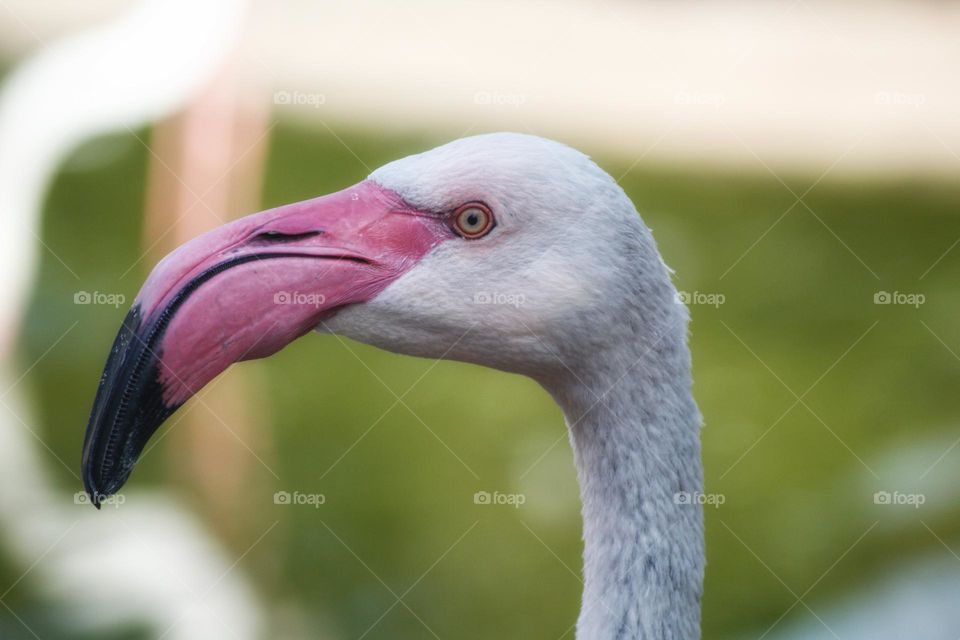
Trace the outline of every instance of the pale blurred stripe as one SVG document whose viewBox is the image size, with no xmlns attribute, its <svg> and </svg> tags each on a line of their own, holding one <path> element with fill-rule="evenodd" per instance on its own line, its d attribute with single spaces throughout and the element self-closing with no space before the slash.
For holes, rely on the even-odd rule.
<svg viewBox="0 0 960 640">
<path fill-rule="evenodd" d="M 291 0 L 282 3 L 256 2 L 242 42 L 242 57 L 251 86 L 298 94 L 304 103 L 296 108 L 278 104 L 279 113 L 296 113 L 322 127 L 350 121 L 401 132 L 424 128 L 453 138 L 468 130 L 509 129 L 534 131 L 622 156 L 628 164 L 638 158 L 701 163 L 742 163 L 758 170 L 799 167 L 818 175 L 836 162 L 833 172 L 902 172 L 953 175 L 960 169 L 960 84 L 955 79 L 960 63 L 960 5 L 947 2 L 834 2 L 801 0 L 692 3 L 608 0 L 592 1 L 467 2 L 364 0 L 344 3 Z M 34 30 L 62 29 L 68 15 L 101 14 L 113 3 L 72 3 L 58 0 L 23 10 Z M 21 28 L 0 10 L 0 39 L 9 41 Z M 16 13 L 31 0 L 1 0 Z M 271 93 L 252 87 L 262 101 L 271 101 Z"/>
<path fill-rule="evenodd" d="M 271 126 L 262 104 L 243 100 L 237 85 L 237 61 L 232 59 L 211 83 L 177 115 L 156 125 L 149 142 L 153 151 L 149 164 L 143 247 L 145 255 L 140 271 L 144 271 L 179 245 L 204 232 L 259 208 L 261 185 Z M 250 503 L 259 499 L 268 504 L 274 479 L 268 466 L 272 457 L 270 412 L 257 404 L 259 381 L 255 367 L 235 367 L 208 386 L 164 428 L 178 453 L 171 461 L 175 477 L 188 488 L 211 523 L 232 540 L 244 540 L 264 523 L 251 517 Z"/>
<path fill-rule="evenodd" d="M 135 4 L 132 11 L 97 28 L 58 38 L 56 31 L 39 33 L 0 0 L 0 13 L 40 41 L 8 77 L 0 93 L 0 210 L 9 232 L 0 236 L 0 271 L 6 278 L 0 293 L 0 489 L 0 535 L 11 562 L 23 571 L 0 597 L 30 587 L 35 597 L 69 611 L 71 629 L 94 632 L 132 624 L 147 625 L 159 636 L 175 640 L 221 637 L 256 640 L 265 628 L 266 610 L 238 564 L 247 552 L 269 535 L 276 523 L 255 532 L 232 549 L 220 543 L 197 517 L 172 498 L 129 490 L 98 513 L 84 502 L 75 456 L 67 463 L 48 446 L 31 410 L 28 391 L 35 362 L 22 362 L 13 357 L 17 324 L 24 311 L 41 240 L 41 212 L 47 188 L 64 159 L 79 143 L 102 133 L 135 128 L 178 109 L 208 83 L 233 48 L 233 34 L 243 5 L 232 0 L 205 3 L 201 20 L 188 0 L 152 0 Z M 86 327 L 77 319 L 62 336 L 45 336 L 50 350 L 67 348 Z M 60 464 L 73 476 L 66 487 L 57 486 L 50 474 L 51 465 Z M 44 246 L 77 281 L 78 290 L 90 285 L 49 247 Z M 195 19 L 186 24 L 182 14 L 188 10 Z M 44 4 L 43 9 L 56 12 L 58 7 Z"/>
</svg>

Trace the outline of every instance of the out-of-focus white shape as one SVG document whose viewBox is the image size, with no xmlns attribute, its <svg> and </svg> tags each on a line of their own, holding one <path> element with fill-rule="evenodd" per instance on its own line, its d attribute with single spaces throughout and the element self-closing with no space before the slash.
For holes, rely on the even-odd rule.
<svg viewBox="0 0 960 640">
<path fill-rule="evenodd" d="M 763 171 L 761 160 L 776 170 L 798 168 L 819 174 L 838 160 L 834 173 L 905 172 L 955 175 L 960 163 L 960 84 L 955 81 L 960 62 L 960 4 L 943 2 L 788 0 L 781 2 L 742 0 L 691 3 L 654 0 L 487 0 L 479 2 L 356 0 L 346 3 L 288 0 L 282 3 L 256 0 L 240 46 L 251 88 L 272 85 L 278 110 L 332 126 L 344 120 L 406 133 L 417 127 L 456 137 L 466 130 L 503 129 L 534 132 L 622 156 L 628 164 L 639 158 L 705 164 L 738 162 Z M 49 12 L 88 16 L 87 3 L 56 0 L 42 4 Z M 62 22 L 35 11 L 34 28 L 56 30 Z M 0 13 L 0 35 L 19 29 Z"/>
<path fill-rule="evenodd" d="M 937 433 L 930 435 L 920 435 L 930 430 L 919 430 L 910 433 L 909 439 L 890 447 L 870 460 L 870 466 L 877 471 L 880 479 L 861 473 L 851 474 L 850 480 L 842 485 L 852 489 L 865 500 L 871 501 L 872 513 L 880 520 L 878 531 L 888 535 L 907 535 L 909 531 L 916 530 L 921 519 L 929 523 L 951 518 L 960 499 L 960 469 L 956 462 L 960 452 L 956 450 L 956 425 L 946 425 Z M 878 504 L 877 492 L 891 495 L 891 502 L 897 501 L 901 504 Z M 958 575 L 960 575 L 960 561 L 958 561 Z"/>
<path fill-rule="evenodd" d="M 245 4 L 240 0 L 146 0 L 113 22 L 43 46 L 41 51 L 14 70 L 0 92 L 0 211 L 7 226 L 0 238 L 0 273 L 4 274 L 4 286 L 0 288 L 0 340 L 8 339 L 34 272 L 39 241 L 38 220 L 47 186 L 64 156 L 80 142 L 99 133 L 138 126 L 179 109 L 220 67 L 228 53 L 233 51 Z"/>
<path fill-rule="evenodd" d="M 819 621 L 800 606 L 795 608 L 796 622 L 783 622 L 766 636 L 770 640 L 808 640 L 839 637 L 845 640 L 903 640 L 909 638 L 929 640 L 955 640 L 960 623 L 960 609 L 957 605 L 960 582 L 957 558 L 945 551 L 944 553 L 897 565 L 889 573 L 874 580 L 871 584 L 852 596 L 828 605 L 821 605 L 809 598 L 805 599 L 824 623 Z"/>
<path fill-rule="evenodd" d="M 91 0 L 79 3 L 54 2 L 38 2 L 34 0 L 4 0 L 0 5 L 0 54 L 5 57 L 33 49 L 38 45 L 38 41 L 53 41 L 67 34 L 92 27 L 114 18 L 132 3 L 127 0 Z"/>
<path fill-rule="evenodd" d="M 960 4 L 943 2 L 788 0 L 781 2 L 738 0 L 690 3 L 655 0 L 487 0 L 479 2 L 356 0 L 346 3 L 288 0 L 282 3 L 256 0 L 240 46 L 249 88 L 271 85 L 278 111 L 333 127 L 342 120 L 407 133 L 415 127 L 456 137 L 466 131 L 502 129 L 539 133 L 589 148 L 620 154 L 628 164 L 639 158 L 703 164 L 740 162 L 755 170 L 797 168 L 819 174 L 838 161 L 834 173 L 905 172 L 955 175 L 960 163 L 960 84 L 955 81 L 960 62 Z M 33 10 L 33 28 L 57 31 L 64 21 L 52 13 L 86 19 L 105 10 L 66 0 L 52 0 Z M 20 29 L 0 12 L 0 37 Z M 34 0 L 3 0 L 14 5 Z"/>
<path fill-rule="evenodd" d="M 922 638 L 926 640 L 956 640 L 960 622 L 960 609 L 956 606 L 960 591 L 960 561 L 955 554 L 960 548 L 952 539 L 945 537 L 947 526 L 937 524 L 949 522 L 960 493 L 960 474 L 954 460 L 949 459 L 955 440 L 955 429 L 945 428 L 942 435 L 920 437 L 892 447 L 871 459 L 870 466 L 877 471 L 879 479 L 856 469 L 848 481 L 837 483 L 836 496 L 846 505 L 859 504 L 877 521 L 866 536 L 885 536 L 889 541 L 916 535 L 926 536 L 934 551 L 918 557 L 891 557 L 887 567 L 839 598 L 816 598 L 815 594 L 804 599 L 830 629 L 799 605 L 765 637 L 771 640 L 807 640 L 838 637 L 847 640 L 901 640 L 905 638 Z M 887 495 L 898 494 L 923 499 L 919 504 L 885 502 L 878 493 Z M 943 545 L 954 545 L 950 551 Z"/>
<path fill-rule="evenodd" d="M 24 582 L 35 586 L 45 598 L 58 602 L 69 628 L 93 633 L 122 624 L 145 624 L 168 640 L 206 640 L 213 638 L 252 640 L 262 637 L 265 616 L 263 608 L 235 561 L 183 506 L 153 493 L 124 493 L 97 512 L 83 499 L 54 490 L 36 444 L 25 425 L 34 423 L 22 397 L 14 390 L 0 405 L 0 530 L 5 548 L 24 566 Z M 6 370 L 0 368 L 0 388 L 9 389 L 13 381 Z"/>
<path fill-rule="evenodd" d="M 241 0 L 147 0 L 112 23 L 65 40 L 53 42 L 14 71 L 0 94 L 0 206 L 6 230 L 0 236 L 0 272 L 5 277 L 0 294 L 0 395 L 0 531 L 13 558 L 23 564 L 31 583 L 73 613 L 67 622 L 72 628 L 94 632 L 119 623 L 144 623 L 168 640 L 205 640 L 218 637 L 251 640 L 261 637 L 265 613 L 234 560 L 183 506 L 158 497 L 139 495 L 115 509 L 109 504 L 99 513 L 55 490 L 40 459 L 36 433 L 8 356 L 33 274 L 40 238 L 40 217 L 45 191 L 62 160 L 79 142 L 102 132 L 135 127 L 177 110 L 214 75 L 232 49 L 244 8 Z"/>
<path fill-rule="evenodd" d="M 277 92 L 278 113 L 296 112 L 306 119 L 323 120 L 335 129 L 337 120 L 348 119 L 407 132 L 414 126 L 458 137 L 466 128 L 530 130 L 592 149 L 610 149 L 629 163 L 640 158 L 706 165 L 740 163 L 765 172 L 757 156 L 776 170 L 797 167 L 818 175 L 839 160 L 833 171 L 847 173 L 900 171 L 955 175 L 960 165 L 960 84 L 955 80 L 960 64 L 960 5 L 955 3 L 803 0 L 796 2 L 727 1 L 690 3 L 634 0 L 486 2 L 359 0 L 345 4 L 292 0 L 282 3 L 257 2 L 243 46 L 250 72 L 264 75 Z"/>
</svg>

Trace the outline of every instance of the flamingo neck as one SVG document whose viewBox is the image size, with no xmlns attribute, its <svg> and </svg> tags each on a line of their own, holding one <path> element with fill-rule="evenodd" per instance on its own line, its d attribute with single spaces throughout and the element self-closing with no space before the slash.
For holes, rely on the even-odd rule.
<svg viewBox="0 0 960 640">
<path fill-rule="evenodd" d="M 699 433 L 701 418 L 691 394 L 690 363 L 686 339 L 685 316 L 675 329 L 667 327 L 657 340 L 616 340 L 616 347 L 597 353 L 565 384 L 552 390 L 564 411 L 571 436 L 581 492 L 584 546 L 584 595 L 577 627 L 577 640 L 686 640 L 700 638 L 700 608 L 704 563 L 703 516 L 698 501 L 685 499 L 703 491 Z"/>
</svg>

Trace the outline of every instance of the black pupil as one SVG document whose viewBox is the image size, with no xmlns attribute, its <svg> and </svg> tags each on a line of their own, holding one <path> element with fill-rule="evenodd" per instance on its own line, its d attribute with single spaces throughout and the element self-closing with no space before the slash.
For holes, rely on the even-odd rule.
<svg viewBox="0 0 960 640">
<path fill-rule="evenodd" d="M 467 224 L 472 227 L 477 225 L 479 222 L 479 216 L 475 213 L 470 213 L 467 217 Z"/>
</svg>

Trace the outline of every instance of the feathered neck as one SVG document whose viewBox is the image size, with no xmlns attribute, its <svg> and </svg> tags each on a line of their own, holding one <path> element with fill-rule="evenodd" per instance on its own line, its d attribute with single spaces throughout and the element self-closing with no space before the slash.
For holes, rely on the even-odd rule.
<svg viewBox="0 0 960 640">
<path fill-rule="evenodd" d="M 704 566 L 703 513 L 697 498 L 703 487 L 699 432 L 702 420 L 691 393 L 690 357 L 686 341 L 687 310 L 673 301 L 674 291 L 668 280 L 659 279 L 658 285 L 645 292 L 644 303 L 659 309 L 656 313 L 621 323 L 607 345 L 583 356 L 564 379 L 545 383 L 564 411 L 573 447 L 582 501 L 584 549 L 584 595 L 577 630 L 577 640 L 684 640 L 700 638 L 700 607 Z"/>
</svg>

